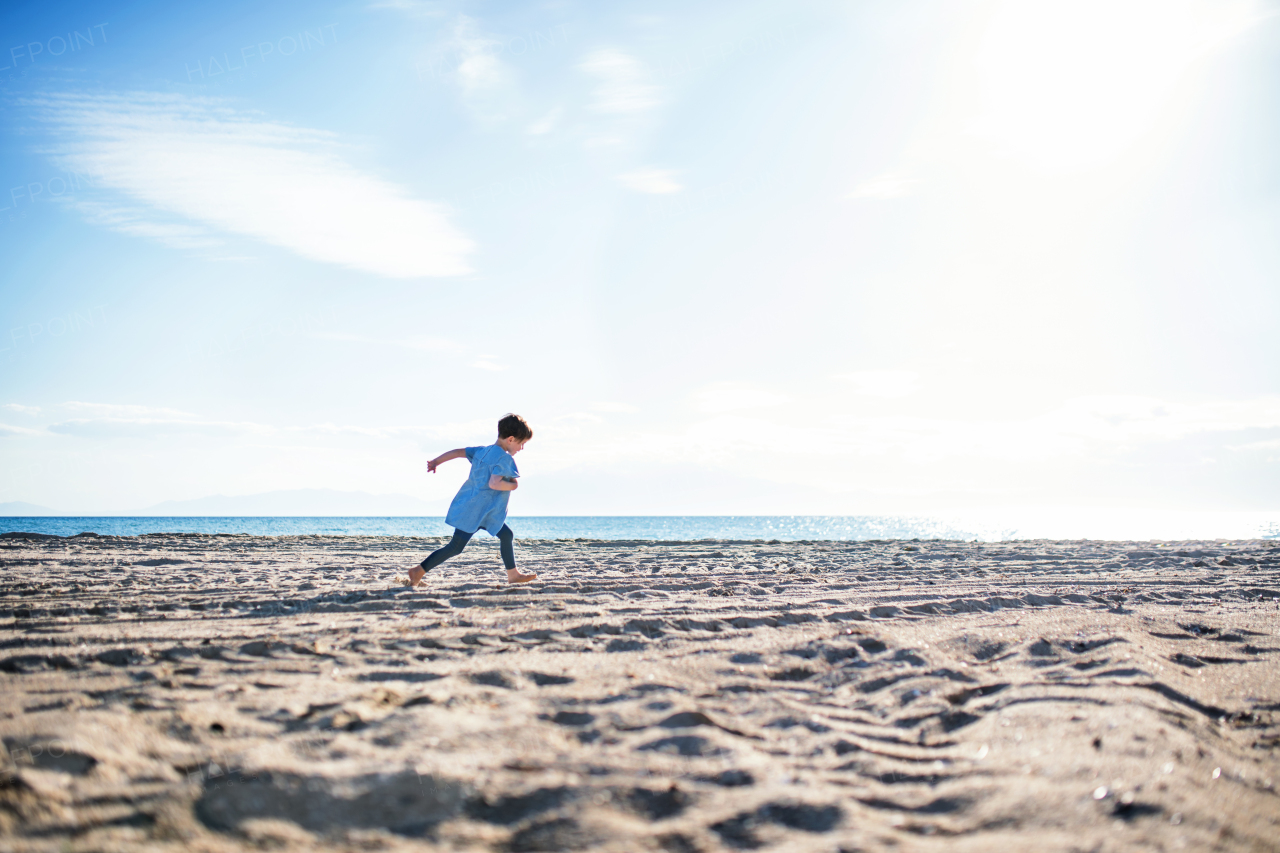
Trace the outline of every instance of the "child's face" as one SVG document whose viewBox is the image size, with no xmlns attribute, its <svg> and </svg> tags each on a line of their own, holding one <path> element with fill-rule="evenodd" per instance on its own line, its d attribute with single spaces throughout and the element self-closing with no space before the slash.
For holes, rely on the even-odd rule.
<svg viewBox="0 0 1280 853">
<path fill-rule="evenodd" d="M 499 439 L 499 445 L 503 447 L 509 454 L 514 455 L 523 449 L 529 439 L 519 439 L 515 437 L 505 437 Z"/>
</svg>

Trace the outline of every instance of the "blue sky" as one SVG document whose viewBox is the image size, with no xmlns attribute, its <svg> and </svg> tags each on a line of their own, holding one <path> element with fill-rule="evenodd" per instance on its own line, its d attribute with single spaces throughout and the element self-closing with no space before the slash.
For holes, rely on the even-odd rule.
<svg viewBox="0 0 1280 853">
<path fill-rule="evenodd" d="M 371 3 L 7 4 L 0 13 L 0 258 L 0 496 L 77 512 L 123 512 L 166 500 L 306 487 L 405 494 L 446 504 L 464 470 L 426 476 L 425 460 L 454 446 L 487 443 L 505 411 L 524 413 L 537 435 L 521 458 L 520 514 L 888 513 L 1046 506 L 1280 510 L 1280 115 L 1280 7 L 1274 2 L 459 3 L 392 0 Z"/>
</svg>

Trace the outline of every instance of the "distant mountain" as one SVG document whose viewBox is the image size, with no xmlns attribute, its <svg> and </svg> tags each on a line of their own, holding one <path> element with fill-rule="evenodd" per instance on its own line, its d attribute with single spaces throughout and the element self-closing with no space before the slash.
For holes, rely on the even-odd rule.
<svg viewBox="0 0 1280 853">
<path fill-rule="evenodd" d="M 20 501 L 0 503 L 0 517 L 58 516 L 65 514 L 44 506 Z"/>
<path fill-rule="evenodd" d="M 403 494 L 374 494 L 323 489 L 276 490 L 252 495 L 232 496 L 217 495 L 182 501 L 165 501 L 134 513 L 143 516 L 440 516 L 445 508 L 438 502 L 429 503 Z"/>
</svg>

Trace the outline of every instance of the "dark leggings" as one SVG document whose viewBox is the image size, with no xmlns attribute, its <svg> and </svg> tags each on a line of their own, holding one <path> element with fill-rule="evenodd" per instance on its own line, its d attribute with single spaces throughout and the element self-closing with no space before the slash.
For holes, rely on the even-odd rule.
<svg viewBox="0 0 1280 853">
<path fill-rule="evenodd" d="M 455 528 L 452 538 L 445 546 L 432 553 L 420 564 L 425 570 L 429 571 L 445 561 L 461 553 L 474 534 L 465 532 Z M 513 547 L 514 533 L 505 523 L 496 535 L 500 544 L 500 552 L 503 563 L 508 570 L 514 570 L 516 566 Z"/>
</svg>

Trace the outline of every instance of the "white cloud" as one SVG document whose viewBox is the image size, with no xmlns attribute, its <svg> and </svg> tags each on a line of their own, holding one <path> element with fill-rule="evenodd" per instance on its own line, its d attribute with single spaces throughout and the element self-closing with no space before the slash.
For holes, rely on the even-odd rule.
<svg viewBox="0 0 1280 853">
<path fill-rule="evenodd" d="M 305 426 L 280 426 L 244 421 L 214 420 L 165 409 L 150 409 L 134 406 L 100 406 L 101 410 L 137 411 L 137 416 L 123 416 L 107 415 L 85 418 L 74 418 L 50 425 L 49 431 L 57 434 L 81 437 L 104 438 L 200 435 L 233 436 L 271 436 L 308 434 L 325 435 L 355 435 L 380 438 L 420 432 L 418 427 L 391 427 L 377 428 L 327 423 L 310 424 Z"/>
<path fill-rule="evenodd" d="M 694 394 L 695 406 L 700 412 L 716 413 L 773 406 L 787 402 L 789 398 L 776 393 L 739 384 L 724 384 L 707 387 Z"/>
<path fill-rule="evenodd" d="M 173 409 L 125 404 L 108 404 L 73 402 L 62 406 L 77 412 L 84 412 L 90 416 L 72 418 L 50 425 L 49 432 L 62 435 L 91 438 L 147 438 L 163 436 L 211 436 L 285 439 L 283 446 L 296 446 L 300 436 L 315 440 L 338 436 L 377 440 L 396 439 L 421 439 L 476 431 L 476 424 L 397 425 L 371 426 L 325 422 L 300 425 L 281 425 L 244 421 L 221 420 Z M 15 434 L 36 434 L 36 431 L 13 427 Z M 498 364 L 491 369 L 506 369 Z M 493 424 L 486 422 L 486 432 Z"/>
<path fill-rule="evenodd" d="M 1234 401 L 1213 401 L 1198 403 L 1177 403 L 1144 396 L 1101 395 L 1075 398 L 1036 420 L 1053 432 L 1111 442 L 1135 440 L 1172 440 L 1199 433 L 1224 432 L 1280 428 L 1280 397 L 1266 397 Z"/>
<path fill-rule="evenodd" d="M 579 67 L 596 82 L 592 110 L 607 114 L 632 114 L 645 112 L 659 105 L 661 100 L 660 89 L 649 81 L 650 76 L 647 68 L 641 61 L 621 50 L 608 48 L 597 50 L 587 55 Z"/>
<path fill-rule="evenodd" d="M 167 435 L 230 435 L 248 432 L 266 432 L 257 424 L 232 422 L 168 419 L 138 418 L 108 418 L 73 419 L 49 425 L 49 432 L 65 435 L 96 438 L 117 437 L 141 437 Z"/>
<path fill-rule="evenodd" d="M 53 95 L 33 102 L 63 137 L 53 154 L 63 168 L 90 176 L 93 187 L 116 191 L 149 208 L 144 215 L 115 203 L 89 214 L 107 218 L 113 228 L 169 241 L 204 240 L 199 229 L 242 235 L 295 252 L 305 258 L 395 278 L 460 275 L 471 271 L 466 259 L 474 243 L 452 225 L 439 205 L 414 198 L 398 185 L 358 171 L 339 158 L 337 141 L 329 134 L 277 123 L 239 112 L 219 101 L 143 93 L 118 96 Z M 171 228 L 160 228 L 165 213 L 174 217 Z"/>
<path fill-rule="evenodd" d="M 913 394 L 917 389 L 919 375 L 913 371 L 903 370 L 868 370 L 839 375 L 835 377 L 851 386 L 854 392 L 861 395 L 888 398 L 904 397 Z"/>
<path fill-rule="evenodd" d="M 192 418 L 155 418 L 100 417 L 72 419 L 50 425 L 48 429 L 54 433 L 79 437 L 102 438 L 200 435 L 213 436 L 273 436 L 306 434 L 331 435 L 354 435 L 379 438 L 417 432 L 418 428 L 374 428 L 328 423 L 311 424 L 304 426 L 281 426 L 241 421 L 223 421 Z"/>
<path fill-rule="evenodd" d="M 1237 445 L 1228 445 L 1227 448 L 1231 450 L 1242 451 L 1265 450 L 1269 451 L 1274 450 L 1280 451 L 1280 438 L 1266 440 Z"/>
<path fill-rule="evenodd" d="M 23 427 L 19 427 L 6 424 L 0 422 L 0 437 L 10 437 L 24 435 L 39 435 L 39 431 Z"/>
<path fill-rule="evenodd" d="M 91 224 L 134 236 L 155 239 L 174 248 L 185 249 L 206 249 L 222 246 L 223 242 L 203 227 L 182 222 L 156 222 L 154 216 L 138 209 L 82 200 L 68 202 Z"/>
<path fill-rule="evenodd" d="M 590 408 L 595 411 L 609 413 L 634 413 L 639 411 L 639 408 L 631 404 L 616 402 L 606 402 L 591 403 Z"/>
<path fill-rule="evenodd" d="M 174 409 L 127 404 L 109 404 L 78 401 L 68 401 L 61 406 L 76 412 L 85 412 L 98 417 L 131 418 L 196 418 L 194 414 Z"/>
<path fill-rule="evenodd" d="M 484 32 L 476 19 L 463 14 L 453 15 L 453 25 L 441 31 L 444 35 L 426 48 L 417 67 L 419 79 L 441 82 L 455 86 L 461 103 L 475 119 L 490 123 L 496 123 L 526 112 L 527 100 L 520 97 L 517 74 L 513 66 L 499 58 L 511 44 L 500 37 Z M 525 44 L 518 36 L 514 41 Z"/>
<path fill-rule="evenodd" d="M 889 199 L 905 196 L 912 193 L 920 180 L 902 174 L 890 173 L 871 178 L 859 184 L 847 197 L 852 198 Z"/>
<path fill-rule="evenodd" d="M 622 174 L 617 176 L 618 180 L 626 187 L 641 193 L 656 194 L 667 194 L 679 192 L 684 188 L 672 177 L 675 173 L 669 170 L 649 169 Z"/>
<path fill-rule="evenodd" d="M 1267 463 L 1280 463 L 1280 437 L 1276 438 L 1237 445 L 1226 445 L 1227 450 L 1238 452 L 1263 452 L 1267 454 L 1266 459 Z"/>
<path fill-rule="evenodd" d="M 61 408 L 89 416 L 73 418 L 49 425 L 49 431 L 57 434 L 84 437 L 107 437 L 194 434 L 231 434 L 245 432 L 264 432 L 270 429 L 257 424 L 203 419 L 192 413 L 169 408 L 127 404 L 95 403 L 79 401 L 63 403 Z"/>
<path fill-rule="evenodd" d="M 503 371 L 507 369 L 507 366 L 487 358 L 483 358 L 473 363 L 472 367 L 488 371 Z"/>
<path fill-rule="evenodd" d="M 465 57 L 459 64 L 457 74 L 464 96 L 472 97 L 502 85 L 504 81 L 503 66 L 496 57 L 479 50 Z"/>
<path fill-rule="evenodd" d="M 457 80 L 465 99 L 473 100 L 485 97 L 509 83 L 510 72 L 498 58 L 494 49 L 500 46 L 500 42 L 481 34 L 474 20 L 464 15 L 460 15 L 455 26 L 453 37 L 447 48 L 461 55 L 456 70 Z"/>
<path fill-rule="evenodd" d="M 11 404 L 4 404 L 3 408 L 26 415 L 37 415 L 42 410 L 38 407 L 26 406 L 23 405 L 10 403 Z"/>
</svg>

